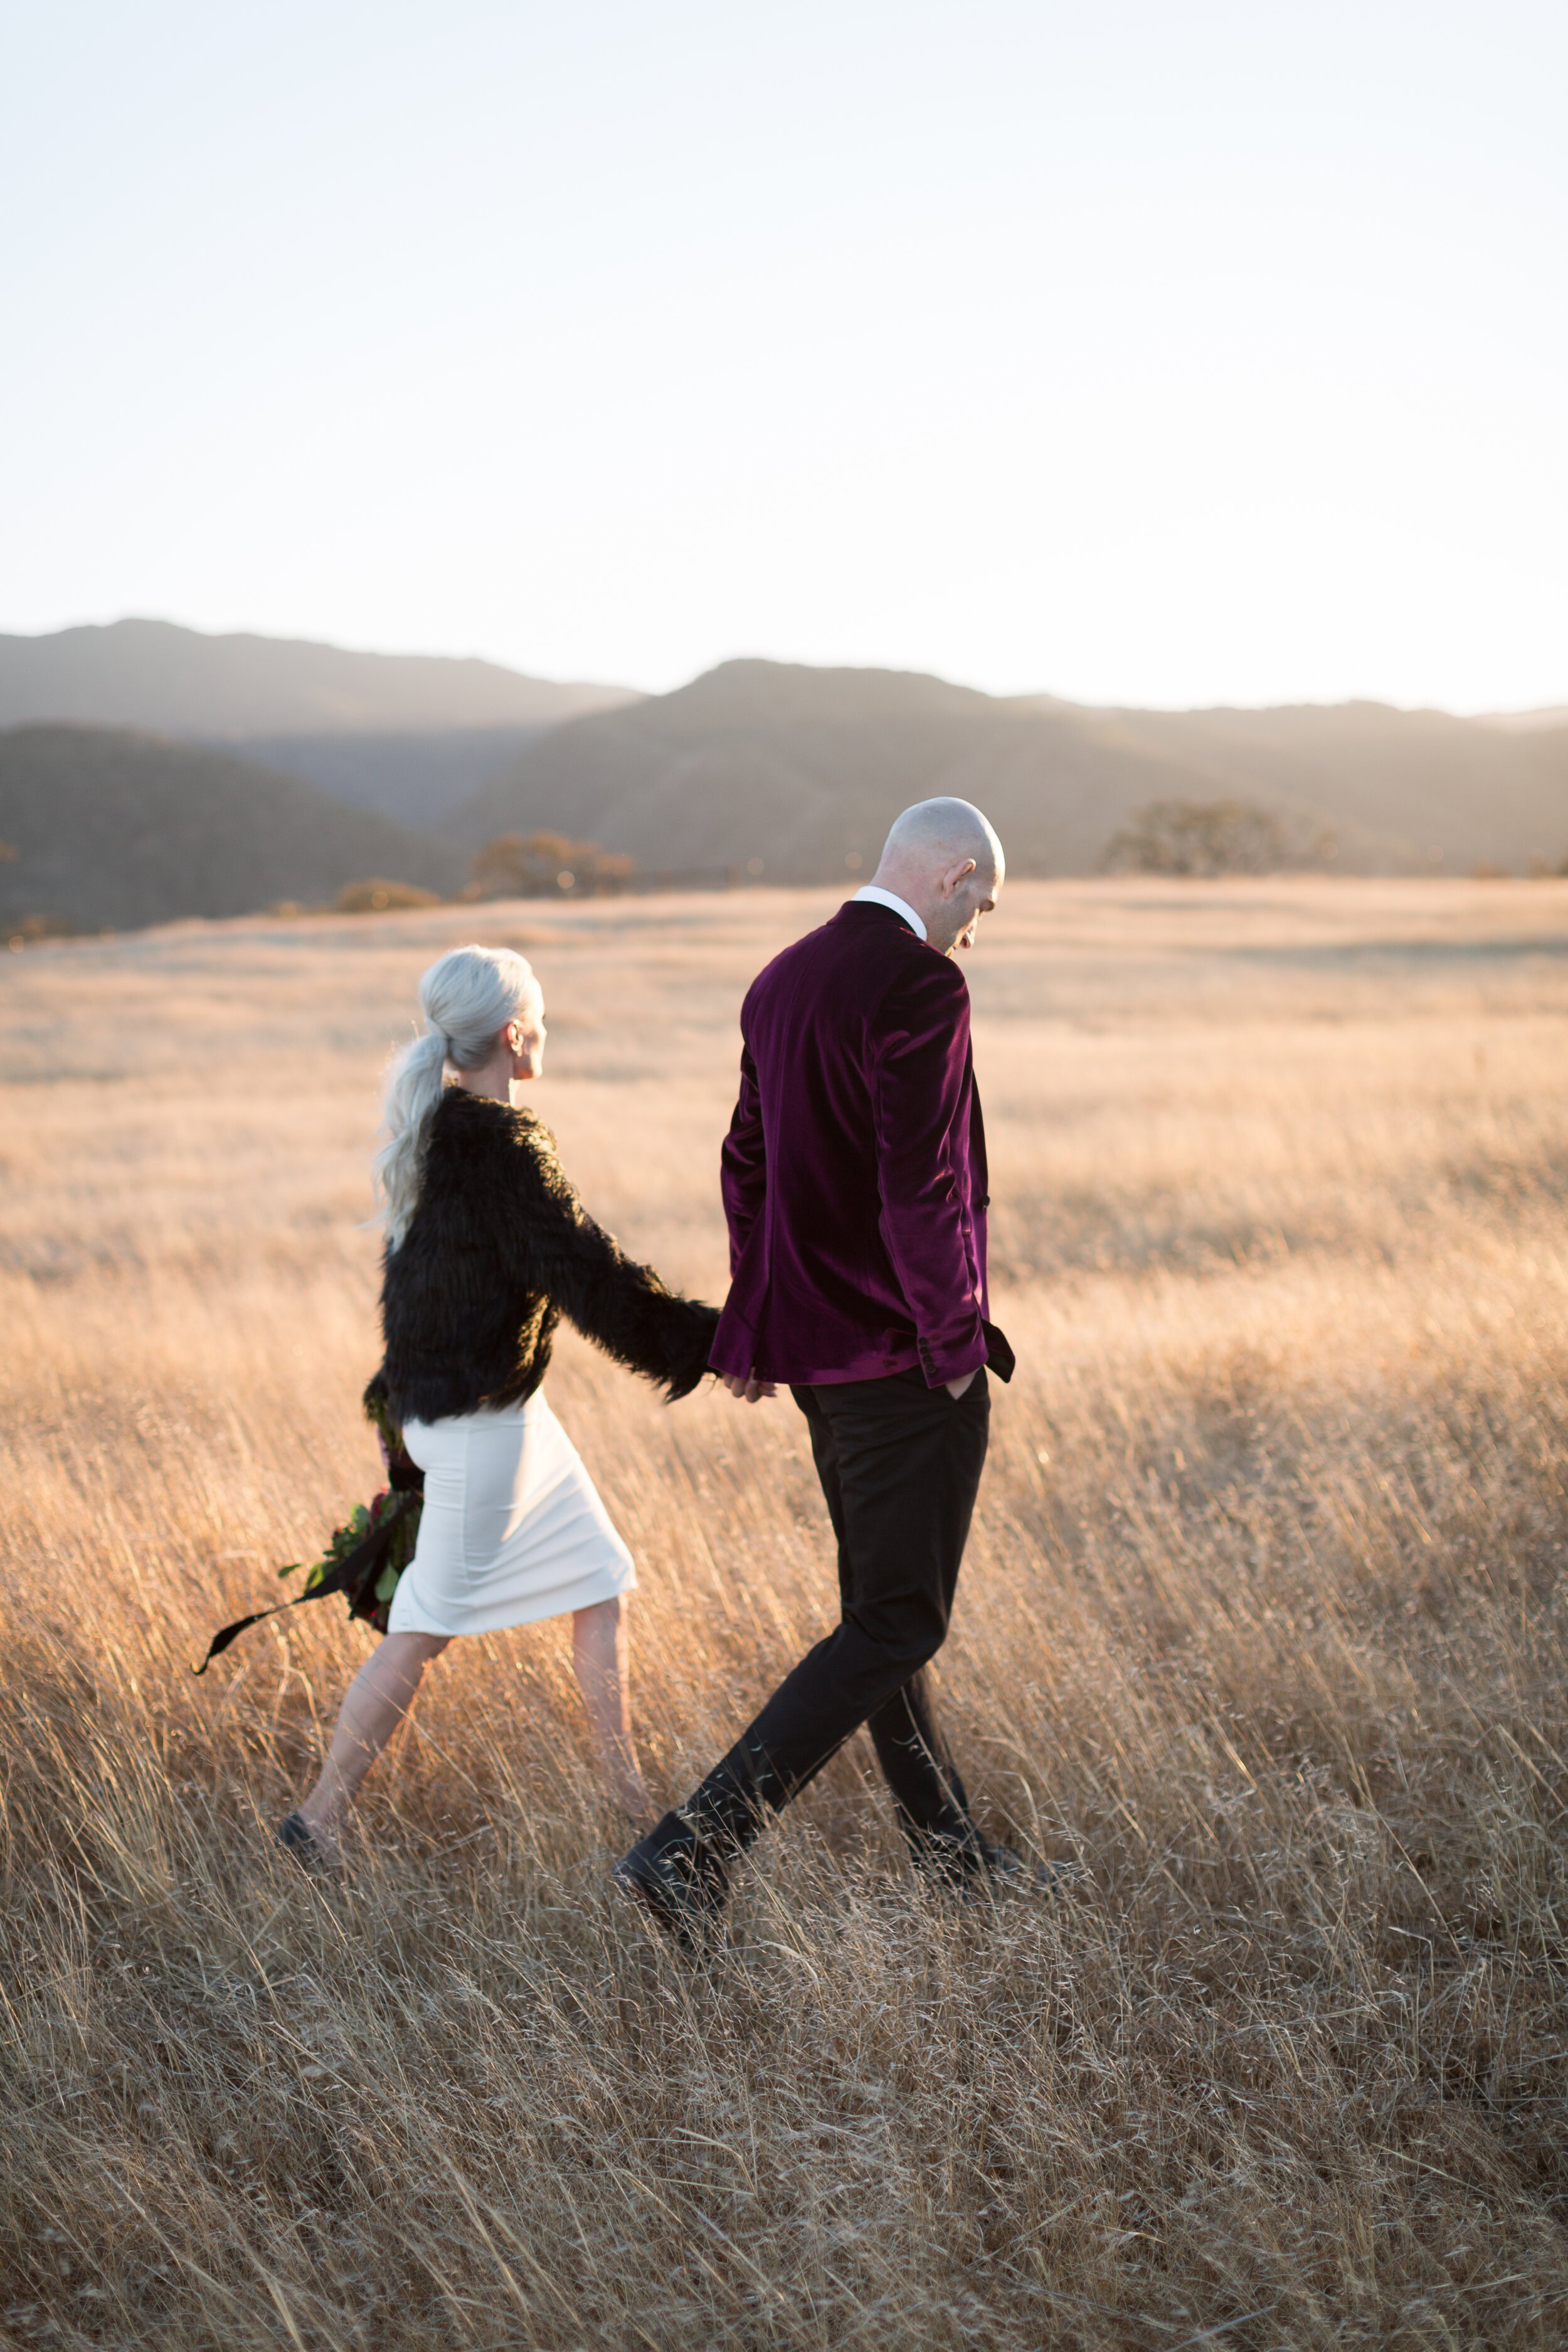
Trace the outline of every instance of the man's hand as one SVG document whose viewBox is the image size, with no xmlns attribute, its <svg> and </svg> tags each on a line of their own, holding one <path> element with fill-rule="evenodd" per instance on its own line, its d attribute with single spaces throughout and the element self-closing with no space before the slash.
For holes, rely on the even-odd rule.
<svg viewBox="0 0 1568 2352">
<path fill-rule="evenodd" d="M 955 1401 L 961 1400 L 969 1389 L 976 1376 L 973 1370 L 970 1373 L 944 1383 L 948 1392 Z"/>
<path fill-rule="evenodd" d="M 723 1384 L 736 1398 L 753 1404 L 758 1402 L 776 1395 L 775 1382 L 760 1380 L 754 1372 L 747 1376 L 732 1375 L 721 1375 Z"/>
</svg>

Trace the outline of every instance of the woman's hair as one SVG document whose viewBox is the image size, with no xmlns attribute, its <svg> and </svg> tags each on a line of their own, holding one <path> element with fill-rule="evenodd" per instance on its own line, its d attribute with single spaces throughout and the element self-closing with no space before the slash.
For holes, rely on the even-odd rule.
<svg viewBox="0 0 1568 2352">
<path fill-rule="evenodd" d="M 542 1008 L 543 994 L 528 960 L 512 950 L 471 945 L 450 950 L 425 971 L 417 993 L 426 1029 L 398 1054 L 389 1071 L 384 1110 L 384 1140 L 373 1163 L 375 1188 L 390 1245 L 399 1246 L 412 1220 L 422 1181 L 430 1119 L 441 1097 L 446 1066 L 465 1071 L 483 1066 L 495 1051 L 498 1034 L 524 1007 Z"/>
</svg>

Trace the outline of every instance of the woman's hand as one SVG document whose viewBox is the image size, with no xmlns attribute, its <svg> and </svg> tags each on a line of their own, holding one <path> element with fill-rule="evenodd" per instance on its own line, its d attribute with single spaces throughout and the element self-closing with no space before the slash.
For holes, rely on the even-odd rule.
<svg viewBox="0 0 1568 2352">
<path fill-rule="evenodd" d="M 753 1404 L 758 1402 L 776 1396 L 776 1384 L 772 1381 L 761 1380 L 754 1371 L 746 1376 L 721 1374 L 723 1384 L 736 1398 Z"/>
</svg>

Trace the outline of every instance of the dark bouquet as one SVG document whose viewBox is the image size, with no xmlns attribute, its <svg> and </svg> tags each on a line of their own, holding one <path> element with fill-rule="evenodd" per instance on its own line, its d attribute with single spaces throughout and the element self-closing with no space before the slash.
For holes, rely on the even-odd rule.
<svg viewBox="0 0 1568 2352">
<path fill-rule="evenodd" d="M 194 1670 L 198 1675 L 249 1626 L 281 1611 L 341 1591 L 346 1595 L 351 1616 L 367 1621 L 379 1634 L 386 1632 L 391 1603 L 400 1578 L 413 1556 L 423 1507 L 424 1474 L 406 1453 L 400 1430 L 391 1421 L 374 1386 L 366 1400 L 366 1411 L 377 1427 L 390 1483 L 366 1504 L 356 1505 L 347 1520 L 334 1531 L 321 1557 L 307 1569 L 304 1589 L 291 1600 L 255 1612 L 223 1628 L 215 1635 L 200 1665 Z M 298 1573 L 302 1563 L 290 1563 L 278 1571 L 281 1578 Z"/>
</svg>

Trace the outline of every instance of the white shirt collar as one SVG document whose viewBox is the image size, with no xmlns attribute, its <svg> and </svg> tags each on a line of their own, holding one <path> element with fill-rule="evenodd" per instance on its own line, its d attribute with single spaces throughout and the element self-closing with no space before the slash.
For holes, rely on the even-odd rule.
<svg viewBox="0 0 1568 2352">
<path fill-rule="evenodd" d="M 872 883 L 861 887 L 854 894 L 854 900 L 873 903 L 889 908 L 906 921 L 921 941 L 928 939 L 927 926 L 915 909 L 901 898 Z"/>
</svg>

